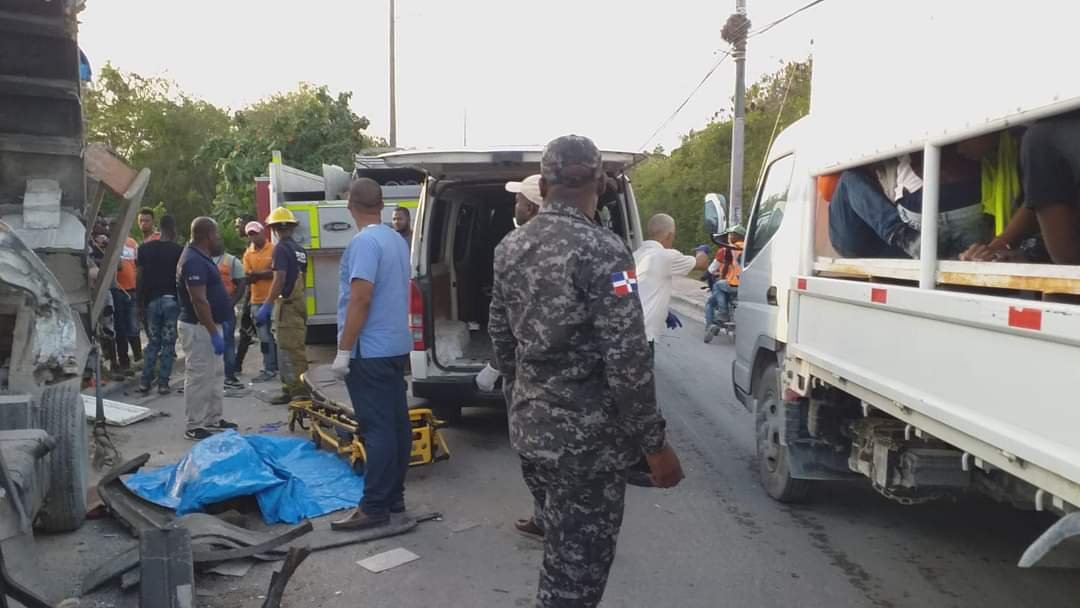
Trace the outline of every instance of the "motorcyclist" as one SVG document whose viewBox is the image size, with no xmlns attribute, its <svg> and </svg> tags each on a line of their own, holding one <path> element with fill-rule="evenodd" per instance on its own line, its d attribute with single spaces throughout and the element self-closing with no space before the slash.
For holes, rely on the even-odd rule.
<svg viewBox="0 0 1080 608">
<path fill-rule="evenodd" d="M 741 257 L 746 230 L 740 224 L 727 232 L 727 244 L 718 247 L 714 260 L 709 265 L 706 276 L 710 284 L 710 296 L 706 304 L 705 317 L 706 329 L 703 342 L 708 343 L 727 325 L 731 323 L 731 303 L 737 294 L 741 271 Z"/>
</svg>

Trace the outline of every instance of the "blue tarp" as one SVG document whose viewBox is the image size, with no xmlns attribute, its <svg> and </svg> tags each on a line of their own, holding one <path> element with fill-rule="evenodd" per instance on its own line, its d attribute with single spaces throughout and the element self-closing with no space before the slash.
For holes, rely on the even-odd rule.
<svg viewBox="0 0 1080 608">
<path fill-rule="evenodd" d="M 238 497 L 255 495 L 266 523 L 292 523 L 358 505 L 363 493 L 363 478 L 355 474 L 346 461 L 332 454 L 318 450 L 311 442 L 304 439 L 263 435 L 241 435 L 234 431 L 227 431 L 201 441 L 178 463 L 147 472 L 140 471 L 123 479 L 124 484 L 137 495 L 156 504 L 175 510 L 178 515 L 201 511 L 208 505 Z"/>
</svg>

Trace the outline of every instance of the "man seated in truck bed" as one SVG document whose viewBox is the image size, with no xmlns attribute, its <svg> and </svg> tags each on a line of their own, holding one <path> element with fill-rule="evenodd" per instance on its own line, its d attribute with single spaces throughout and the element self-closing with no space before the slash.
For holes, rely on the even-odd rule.
<svg viewBox="0 0 1080 608">
<path fill-rule="evenodd" d="M 829 234 L 833 247 L 845 258 L 919 258 L 922 200 L 921 177 L 921 153 L 876 166 L 873 174 L 865 167 L 843 171 L 829 203 Z M 984 239 L 988 225 L 981 201 L 979 165 L 946 147 L 942 155 L 938 225 L 940 257 L 954 257 Z"/>
</svg>

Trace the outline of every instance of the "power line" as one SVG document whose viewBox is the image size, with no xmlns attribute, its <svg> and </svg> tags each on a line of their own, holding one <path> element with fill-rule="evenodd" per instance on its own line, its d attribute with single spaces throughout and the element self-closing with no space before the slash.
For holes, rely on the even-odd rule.
<svg viewBox="0 0 1080 608">
<path fill-rule="evenodd" d="M 700 81 L 676 109 L 672 112 L 670 116 L 661 123 L 645 142 L 641 145 L 640 149 L 644 150 L 652 141 L 682 110 L 719 67 L 732 53 L 725 50 L 720 58 L 706 73 Z"/>
<path fill-rule="evenodd" d="M 728 51 L 720 51 L 723 53 L 718 61 L 712 66 L 699 83 L 667 119 L 661 123 L 640 148 L 644 150 L 648 145 L 681 111 L 721 64 L 732 54 Z M 747 39 L 755 37 L 765 33 L 796 15 L 824 2 L 826 0 L 813 0 L 807 4 L 775 20 L 757 30 L 751 32 L 747 35 Z M 750 27 L 748 21 L 742 28 Z"/>
<path fill-rule="evenodd" d="M 761 35 L 780 24 L 798 14 L 825 1 L 823 0 L 813 0 L 813 1 L 772 22 L 761 28 L 750 33 L 747 37 L 749 39 Z"/>
</svg>

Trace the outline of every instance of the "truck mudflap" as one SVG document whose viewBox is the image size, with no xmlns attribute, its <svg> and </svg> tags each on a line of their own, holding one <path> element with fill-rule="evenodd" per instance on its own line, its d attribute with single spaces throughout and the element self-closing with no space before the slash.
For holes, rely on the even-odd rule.
<svg viewBox="0 0 1080 608">
<path fill-rule="evenodd" d="M 66 294 L 52 273 L 35 253 L 29 248 L 9 225 L 0 220 L 0 290 L 6 288 L 24 293 L 33 312 L 33 324 L 24 328 L 30 333 L 24 343 L 28 352 L 13 354 L 12 361 L 24 361 L 38 383 L 50 383 L 82 372 L 77 345 L 77 331 L 74 315 L 66 300 Z"/>
<path fill-rule="evenodd" d="M 1023 568 L 1040 567 L 1065 568 L 1080 568 L 1080 512 L 1072 512 L 1062 517 L 1030 545 L 1019 560 L 1018 566 Z"/>
</svg>

